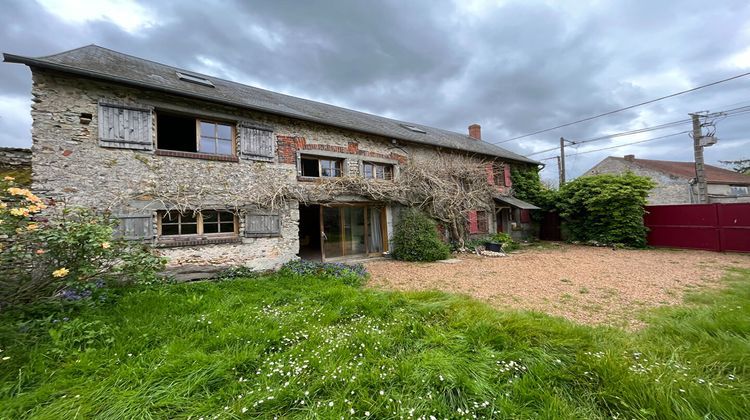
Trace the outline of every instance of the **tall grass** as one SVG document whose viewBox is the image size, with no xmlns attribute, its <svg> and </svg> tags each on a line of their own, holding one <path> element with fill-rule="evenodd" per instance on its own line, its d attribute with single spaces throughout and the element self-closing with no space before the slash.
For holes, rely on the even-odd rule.
<svg viewBox="0 0 750 420">
<path fill-rule="evenodd" d="M 0 364 L 0 418 L 195 418 L 364 418 L 482 418 L 750 418 L 748 358 L 750 354 L 750 271 L 733 271 L 727 278 L 727 290 L 694 296 L 688 306 L 662 310 L 651 315 L 649 328 L 637 333 L 582 326 L 540 314 L 525 312 L 501 312 L 467 298 L 435 292 L 393 293 L 359 289 L 331 280 L 276 275 L 257 279 L 153 287 L 125 292 L 114 304 L 54 314 L 42 320 L 28 321 L 29 315 L 3 314 L 0 321 Z"/>
</svg>

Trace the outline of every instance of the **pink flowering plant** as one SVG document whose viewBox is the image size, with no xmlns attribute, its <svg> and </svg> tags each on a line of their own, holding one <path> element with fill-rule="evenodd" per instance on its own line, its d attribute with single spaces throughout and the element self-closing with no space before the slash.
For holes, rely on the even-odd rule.
<svg viewBox="0 0 750 420">
<path fill-rule="evenodd" d="M 48 298 L 79 298 L 91 295 L 91 290 L 113 281 L 120 283 L 156 281 L 158 273 L 163 267 L 164 261 L 154 255 L 142 244 L 127 241 L 113 237 L 116 222 L 108 215 L 81 208 L 55 208 L 53 203 L 42 200 L 27 189 L 16 187 L 12 177 L 5 177 L 0 182 L 0 309 Z"/>
</svg>

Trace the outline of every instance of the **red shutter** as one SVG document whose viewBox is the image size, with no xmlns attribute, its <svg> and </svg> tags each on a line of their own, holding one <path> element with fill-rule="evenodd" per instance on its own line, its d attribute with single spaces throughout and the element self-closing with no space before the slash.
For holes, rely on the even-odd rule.
<svg viewBox="0 0 750 420">
<path fill-rule="evenodd" d="M 530 214 L 529 210 L 523 209 L 521 209 L 520 214 L 520 222 L 523 223 L 529 223 L 530 221 Z"/>
<path fill-rule="evenodd" d="M 487 182 L 492 185 L 493 183 L 494 185 L 494 170 L 493 163 L 492 165 L 491 163 L 486 166 L 487 178 Z"/>
<path fill-rule="evenodd" d="M 510 164 L 506 163 L 504 165 L 504 170 L 505 186 L 508 187 L 512 187 L 511 173 L 511 169 Z"/>
<path fill-rule="evenodd" d="M 474 234 L 478 232 L 477 217 L 477 211 L 473 210 L 468 213 L 469 219 L 469 232 L 470 234 Z"/>
</svg>

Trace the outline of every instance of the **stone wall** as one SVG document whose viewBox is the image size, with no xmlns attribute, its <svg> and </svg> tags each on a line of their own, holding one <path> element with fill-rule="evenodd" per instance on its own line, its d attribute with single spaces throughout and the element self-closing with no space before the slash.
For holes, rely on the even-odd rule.
<svg viewBox="0 0 750 420">
<path fill-rule="evenodd" d="M 31 166 L 31 162 L 32 156 L 31 149 L 21 148 L 12 148 L 0 147 L 0 167 L 9 167 L 13 168 L 18 167 L 27 167 Z"/>
<path fill-rule="evenodd" d="M 153 215 L 156 210 L 168 210 L 161 193 L 175 194 L 201 191 L 201 208 L 230 208 L 241 212 L 258 206 L 251 198 L 258 186 L 273 183 L 280 185 L 298 183 L 297 157 L 299 153 L 318 153 L 331 152 L 347 154 L 348 172 L 356 174 L 361 160 L 380 159 L 399 164 L 411 159 L 429 160 L 440 152 L 434 148 L 394 142 L 390 139 L 258 112 L 201 102 L 166 94 L 80 78 L 45 70 L 33 69 L 33 189 L 36 194 L 75 206 L 83 206 L 125 214 Z M 106 148 L 98 144 L 98 105 L 101 100 L 154 109 L 223 120 L 249 121 L 272 130 L 276 140 L 276 153 L 272 161 L 256 161 L 241 159 L 222 161 L 159 155 L 153 151 Z M 260 238 L 242 238 L 240 243 L 159 249 L 173 266 L 200 265 L 243 265 L 260 270 L 275 268 L 296 256 L 299 248 L 298 233 L 299 214 L 297 201 L 290 201 L 281 206 L 282 231 L 280 237 Z M 151 128 L 152 136 L 156 140 L 156 119 L 154 115 Z"/>
<path fill-rule="evenodd" d="M 658 184 L 650 193 L 647 199 L 648 203 L 652 205 L 665 204 L 678 204 L 691 203 L 689 180 L 660 172 L 643 168 L 633 163 L 630 163 L 622 159 L 613 159 L 608 157 L 588 171 L 583 176 L 607 173 L 616 174 L 621 174 L 630 171 L 637 175 L 650 178 Z"/>
</svg>

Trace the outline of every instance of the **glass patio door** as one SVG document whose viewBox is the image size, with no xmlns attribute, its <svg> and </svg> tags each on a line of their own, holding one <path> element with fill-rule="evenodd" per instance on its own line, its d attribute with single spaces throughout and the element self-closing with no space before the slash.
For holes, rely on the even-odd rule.
<svg viewBox="0 0 750 420">
<path fill-rule="evenodd" d="M 380 230 L 380 220 L 381 208 L 368 207 L 360 206 L 321 207 L 321 220 L 323 247 L 323 255 L 326 259 L 356 255 L 363 255 L 375 252 L 383 252 L 382 237 Z"/>
</svg>

